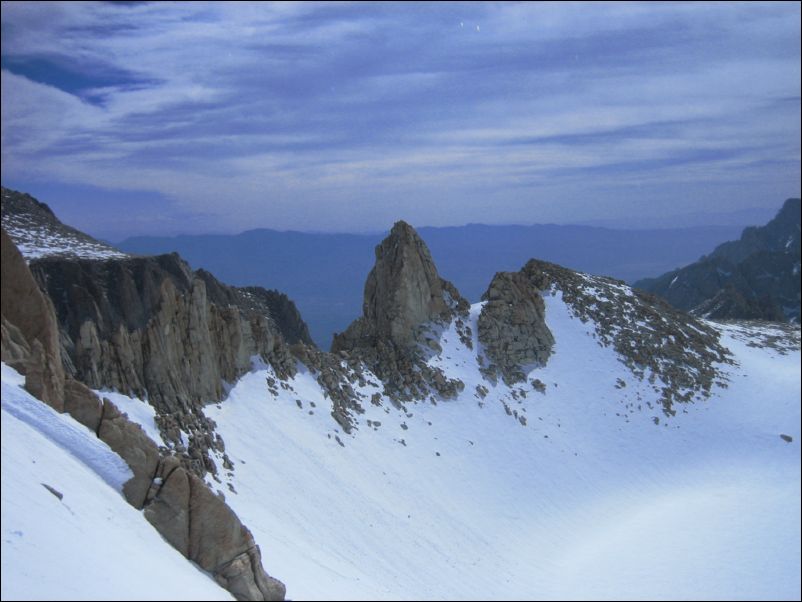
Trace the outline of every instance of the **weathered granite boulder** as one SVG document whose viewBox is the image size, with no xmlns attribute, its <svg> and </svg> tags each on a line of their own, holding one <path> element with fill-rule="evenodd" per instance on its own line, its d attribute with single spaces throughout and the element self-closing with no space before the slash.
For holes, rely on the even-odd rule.
<svg viewBox="0 0 802 602">
<path fill-rule="evenodd" d="M 181 467 L 180 461 L 172 455 L 162 459 L 156 472 L 145 502 L 144 515 L 157 529 L 168 542 L 185 556 L 189 558 L 189 532 L 190 490 L 189 473 Z"/>
<path fill-rule="evenodd" d="M 216 495 L 195 475 L 185 470 L 175 458 L 167 457 L 160 463 L 144 508 L 144 515 L 176 549 L 210 573 L 239 600 L 284 600 L 285 588 L 282 583 L 266 574 L 262 568 L 260 551 L 249 531 L 220 497 Z"/>
<path fill-rule="evenodd" d="M 282 582 L 268 575 L 263 571 L 253 570 L 252 567 L 261 567 L 261 553 L 259 547 L 255 545 L 225 564 L 219 566 L 215 574 L 215 579 L 239 600 L 285 600 L 286 588 Z"/>
<path fill-rule="evenodd" d="M 76 420 L 97 434 L 104 414 L 104 404 L 103 400 L 99 399 L 96 394 L 83 384 L 73 379 L 67 378 L 65 385 L 64 411 L 69 414 Z"/>
<path fill-rule="evenodd" d="M 124 459 L 135 475 L 124 484 L 123 492 L 130 505 L 140 509 L 144 503 L 149 488 L 159 462 L 159 451 L 156 445 L 145 433 L 139 425 L 131 422 L 110 402 L 104 399 L 100 424 L 97 431 L 99 438 L 108 444 L 110 448 Z"/>
</svg>

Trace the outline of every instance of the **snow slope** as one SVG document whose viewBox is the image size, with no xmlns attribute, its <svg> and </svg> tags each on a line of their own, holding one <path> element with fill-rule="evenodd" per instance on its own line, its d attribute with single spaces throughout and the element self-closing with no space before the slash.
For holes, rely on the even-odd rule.
<svg viewBox="0 0 802 602">
<path fill-rule="evenodd" d="M 57 413 L 22 389 L 24 378 L 8 366 L 2 364 L 2 583 L 0 590 L 3 600 L 183 600 L 187 599 L 230 600 L 231 596 L 162 539 L 141 514 L 125 502 L 119 490 L 130 475 L 128 465 L 90 431 L 66 415 Z M 60 500 L 46 485 L 62 495 Z"/>
<path fill-rule="evenodd" d="M 800 351 L 750 346 L 751 335 L 773 334 L 743 327 L 718 326 L 738 365 L 722 367 L 730 381 L 706 402 L 679 406 L 676 417 L 666 418 L 655 403 L 652 384 L 636 381 L 611 350 L 597 344 L 591 325 L 579 322 L 558 294 L 546 298 L 546 318 L 557 344 L 547 366 L 528 375 L 545 383 L 545 393 L 526 387 L 490 386 L 480 375 L 475 354 L 461 344 L 453 325 L 440 336 L 443 352 L 429 360 L 466 384 L 460 399 L 395 407 L 385 399 L 380 406 L 368 404 L 354 435 L 339 431 L 314 376 L 304 369 L 274 397 L 265 386 L 271 370 L 259 365 L 236 384 L 225 401 L 206 410 L 216 422 L 236 469 L 224 477 L 237 494 L 225 489 L 227 500 L 255 535 L 268 570 L 286 583 L 288 599 L 800 599 Z M 473 333 L 481 305 L 471 308 Z M 489 387 L 484 399 L 476 390 L 477 384 Z M 380 390 L 370 384 L 362 390 L 369 395 Z"/>
<path fill-rule="evenodd" d="M 24 257 L 29 261 L 45 257 L 58 257 L 101 260 L 129 257 L 128 255 L 88 235 L 60 222 L 47 205 L 41 203 L 29 195 L 8 189 L 3 186 L 0 201 L 2 208 L 2 226 L 12 239 Z"/>
<path fill-rule="evenodd" d="M 156 423 L 156 413 L 154 409 L 147 401 L 125 395 L 115 391 L 103 389 L 94 391 L 98 397 L 109 399 L 119 410 L 127 415 L 129 421 L 141 426 L 144 431 L 150 439 L 160 446 L 167 446 L 163 439 Z"/>
<path fill-rule="evenodd" d="M 101 260 L 127 258 L 128 254 L 121 252 L 106 244 L 91 239 L 87 236 L 82 237 L 76 236 L 45 226 L 32 226 L 27 224 L 21 227 L 14 224 L 4 222 L 3 226 L 14 241 L 23 256 L 29 261 L 46 257 L 63 257 L 81 259 Z"/>
</svg>

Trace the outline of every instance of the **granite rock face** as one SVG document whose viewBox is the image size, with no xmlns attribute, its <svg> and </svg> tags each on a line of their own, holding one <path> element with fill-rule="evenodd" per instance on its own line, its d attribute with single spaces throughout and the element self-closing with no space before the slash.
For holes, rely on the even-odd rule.
<svg viewBox="0 0 802 602">
<path fill-rule="evenodd" d="M 485 374 L 492 377 L 499 373 L 508 384 L 524 380 L 526 366 L 543 365 L 547 362 L 554 344 L 554 338 L 545 321 L 545 305 L 539 290 L 531 285 L 529 278 L 523 272 L 513 273 L 497 273 L 483 297 L 485 303 L 478 319 L 479 340 L 490 363 L 484 370 Z"/>
<path fill-rule="evenodd" d="M 332 348 L 333 352 L 374 345 L 378 340 L 403 348 L 413 346 L 417 341 L 418 327 L 429 322 L 450 320 L 455 313 L 467 311 L 469 305 L 459 294 L 453 285 L 439 276 L 427 246 L 410 225 L 400 220 L 393 227 L 389 235 L 375 248 L 376 262 L 366 280 L 363 304 L 363 316 L 353 323 L 344 333 L 336 335 Z"/>
<path fill-rule="evenodd" d="M 413 228 L 402 220 L 393 226 L 389 236 L 376 248 L 376 262 L 366 281 L 363 306 L 365 320 L 373 329 L 377 337 L 401 346 L 410 344 L 414 339 L 415 330 L 419 325 L 433 320 L 450 318 L 452 309 L 452 299 L 446 283 L 439 276 L 428 249 Z"/>
<path fill-rule="evenodd" d="M 250 532 L 221 498 L 214 494 L 198 477 L 184 469 L 175 457 L 165 457 L 158 465 L 144 503 L 144 515 L 171 544 L 185 556 L 213 575 L 216 580 L 239 600 L 284 600 L 285 585 L 263 572 L 261 560 L 261 553 Z"/>
<path fill-rule="evenodd" d="M 465 386 L 459 381 L 446 378 L 442 372 L 425 365 L 423 346 L 432 330 L 449 322 L 452 318 L 467 315 L 469 305 L 452 284 L 439 276 L 427 246 L 411 226 L 400 220 L 393 227 L 389 235 L 375 248 L 376 262 L 367 279 L 364 292 L 363 313 L 344 333 L 335 335 L 331 352 L 349 354 L 359 358 L 382 380 L 387 394 L 393 399 L 405 400 L 424 399 L 434 392 L 445 398 L 454 397 Z M 470 336 L 467 332 L 464 337 L 469 340 Z"/>
<path fill-rule="evenodd" d="M 224 447 L 209 419 L 201 412 L 202 405 L 223 399 L 226 382 L 233 383 L 251 367 L 254 356 L 271 365 L 280 377 L 294 374 L 296 363 L 269 313 L 269 307 L 254 294 L 244 294 L 215 280 L 209 273 L 195 273 L 176 254 L 149 257 L 135 257 L 102 261 L 52 258 L 31 261 L 31 269 L 37 281 L 55 303 L 65 372 L 95 389 L 109 388 L 147 400 L 156 410 L 163 437 L 184 459 L 185 465 L 199 475 L 218 470 L 209 453 L 210 447 L 222 452 Z M 184 448 L 180 431 L 189 434 L 189 446 Z"/>
<path fill-rule="evenodd" d="M 105 261 L 45 259 L 31 262 L 31 270 L 41 286 L 55 302 L 56 315 L 62 330 L 64 347 L 69 361 L 66 369 L 93 388 L 109 387 L 144 398 L 170 411 L 177 411 L 189 403 L 206 403 L 220 399 L 223 394 L 223 381 L 232 382 L 251 367 L 251 357 L 258 355 L 282 372 L 293 369 L 286 348 L 266 312 L 239 306 L 236 292 L 215 281 L 208 274 L 198 277 L 176 254 Z M 209 299 L 210 282 L 218 298 L 218 304 Z M 220 301 L 220 290 L 230 293 Z"/>
<path fill-rule="evenodd" d="M 107 399 L 100 400 L 87 386 L 64 373 L 56 318 L 53 307 L 39 289 L 23 258 L 4 231 L 0 235 L 2 245 L 2 358 L 26 375 L 26 389 L 59 411 L 64 411 L 91 430 L 127 463 L 134 475 L 122 487 L 127 502 L 138 509 L 144 508 L 146 517 L 172 546 L 211 574 L 217 582 L 239 600 L 283 600 L 285 592 L 283 584 L 266 573 L 262 567 L 260 551 L 249 531 L 220 497 L 214 494 L 199 477 L 184 468 L 180 458 L 169 455 L 162 458 L 159 448 L 147 436 L 140 426 L 130 421 Z"/>
<path fill-rule="evenodd" d="M 286 342 L 291 345 L 300 343 L 310 347 L 316 346 L 311 337 L 308 327 L 295 304 L 286 294 L 273 290 L 269 290 L 259 287 L 242 287 L 237 289 L 243 295 L 251 295 L 255 297 L 257 302 L 266 306 L 269 310 L 271 318 Z"/>
</svg>

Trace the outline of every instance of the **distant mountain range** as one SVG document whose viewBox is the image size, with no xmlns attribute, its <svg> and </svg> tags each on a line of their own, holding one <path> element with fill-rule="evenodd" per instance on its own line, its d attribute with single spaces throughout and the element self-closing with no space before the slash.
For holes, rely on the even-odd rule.
<svg viewBox="0 0 802 602">
<path fill-rule="evenodd" d="M 468 300 L 477 301 L 496 271 L 518 271 L 530 258 L 535 257 L 593 274 L 611 276 L 630 282 L 690 263 L 714 246 L 739 235 L 741 226 L 711 226 L 679 229 L 617 230 L 586 226 L 544 225 L 520 226 L 471 225 L 441 228 L 425 227 L 417 229 L 444 276 L 453 282 Z M 207 269 L 227 283 L 239 286 L 258 285 L 283 291 L 294 300 L 309 326 L 312 337 L 322 349 L 328 349 L 333 332 L 342 332 L 362 310 L 362 287 L 373 260 L 373 250 L 386 234 L 333 234 L 288 232 L 260 229 L 233 235 L 199 235 L 168 237 L 134 237 L 117 244 L 121 250 L 138 254 L 177 252 L 194 267 Z"/>
<path fill-rule="evenodd" d="M 731 211 L 702 211 L 673 215 L 669 218 L 634 214 L 624 218 L 617 218 L 586 220 L 576 222 L 581 225 L 596 226 L 617 229 L 668 229 L 685 228 L 712 225 L 721 225 L 734 226 L 743 228 L 755 224 L 764 223 L 772 218 L 778 209 L 765 207 L 753 207 Z"/>
<path fill-rule="evenodd" d="M 720 244 L 713 252 L 696 262 L 681 269 L 670 271 L 657 278 L 641 280 L 635 283 L 636 287 L 660 295 L 676 307 L 709 319 L 753 319 L 800 322 L 800 198 L 787 200 L 776 216 L 766 226 L 746 228 L 739 239 Z"/>
</svg>

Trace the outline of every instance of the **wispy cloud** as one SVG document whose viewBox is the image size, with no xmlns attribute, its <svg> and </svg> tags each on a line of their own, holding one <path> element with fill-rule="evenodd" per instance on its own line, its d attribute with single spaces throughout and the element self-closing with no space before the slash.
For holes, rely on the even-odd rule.
<svg viewBox="0 0 802 602">
<path fill-rule="evenodd" d="M 239 229 L 256 226 L 326 229 L 379 229 L 400 216 L 417 223 L 576 221 L 643 211 L 659 216 L 699 209 L 779 204 L 784 197 L 800 192 L 800 9 L 798 4 L 620 3 L 616 4 L 364 3 L 4 3 L 3 10 L 2 149 L 4 183 L 55 192 L 55 183 L 97 189 L 95 229 L 116 217 L 101 201 L 141 192 L 144 198 L 164 198 L 163 212 L 199 216 L 194 220 L 152 219 L 152 228 Z M 145 202 L 135 227 L 145 231 L 155 207 Z"/>
</svg>

